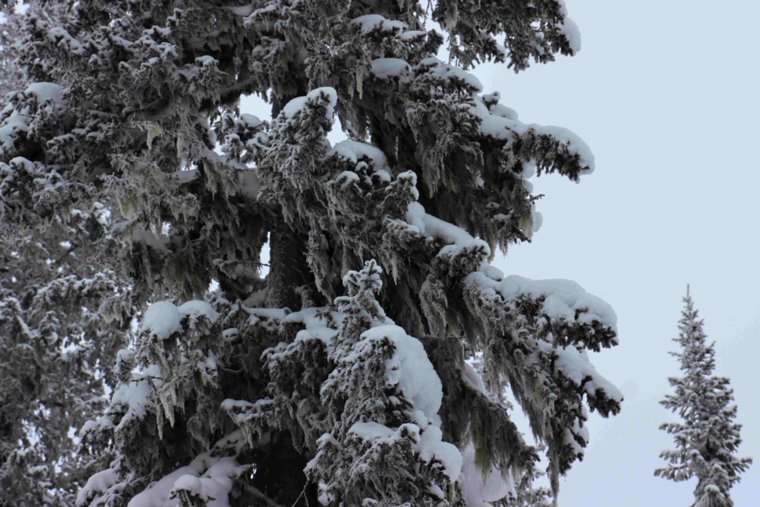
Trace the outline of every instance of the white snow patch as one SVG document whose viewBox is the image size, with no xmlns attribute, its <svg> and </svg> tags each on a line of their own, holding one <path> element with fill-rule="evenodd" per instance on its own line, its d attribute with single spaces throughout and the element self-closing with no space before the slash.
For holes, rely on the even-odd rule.
<svg viewBox="0 0 760 507">
<path fill-rule="evenodd" d="M 543 353 L 556 355 L 555 366 L 560 372 L 574 383 L 580 386 L 584 379 L 589 379 L 583 386 L 585 392 L 589 395 L 594 395 L 598 389 L 606 393 L 609 398 L 619 403 L 623 401 L 623 396 L 620 390 L 613 384 L 597 372 L 589 360 L 586 353 L 579 350 L 573 346 L 555 346 L 539 339 L 538 346 Z"/>
<path fill-rule="evenodd" d="M 564 319 L 570 322 L 578 322 L 588 324 L 597 321 L 610 328 L 616 330 L 617 317 L 612 307 L 601 299 L 587 292 L 578 283 L 568 280 L 557 279 L 543 280 L 532 280 L 515 275 L 509 276 L 500 282 L 491 279 L 481 271 L 470 273 L 466 279 L 466 283 L 474 283 L 486 290 L 491 290 L 497 292 L 506 300 L 512 300 L 524 295 L 536 299 L 544 296 L 543 312 L 552 319 Z"/>
<path fill-rule="evenodd" d="M 289 101 L 283 108 L 280 114 L 289 119 L 300 113 L 309 103 L 317 104 L 327 99 L 327 110 L 325 115 L 328 120 L 332 121 L 334 116 L 334 109 L 337 103 L 337 93 L 335 89 L 331 87 L 320 87 L 311 91 L 305 96 L 297 97 Z"/>
<path fill-rule="evenodd" d="M 218 62 L 213 56 L 209 55 L 203 55 L 195 58 L 195 63 L 196 63 L 204 67 L 218 63 Z"/>
<path fill-rule="evenodd" d="M 64 88 L 62 86 L 55 83 L 45 82 L 36 82 L 29 85 L 25 90 L 25 92 L 36 96 L 39 102 L 43 102 L 47 100 L 52 100 L 56 101 L 60 100 Z"/>
<path fill-rule="evenodd" d="M 398 38 L 405 41 L 411 40 L 425 36 L 427 32 L 420 30 L 408 30 L 401 33 Z"/>
<path fill-rule="evenodd" d="M 573 20 L 566 16 L 561 26 L 559 27 L 561 32 L 565 35 L 569 43 L 571 49 L 576 55 L 582 48 L 582 42 L 581 33 L 577 25 Z"/>
<path fill-rule="evenodd" d="M 445 474 L 453 481 L 457 480 L 461 472 L 462 466 L 462 457 L 457 447 L 452 444 L 442 441 L 442 433 L 439 427 L 435 425 L 428 425 L 423 431 L 417 424 L 409 423 L 404 424 L 395 430 L 384 425 L 374 422 L 360 422 L 353 425 L 348 431 L 357 435 L 365 440 L 373 441 L 377 440 L 390 442 L 401 438 L 401 431 L 406 430 L 415 436 L 417 441 L 415 450 L 422 460 L 428 463 L 435 459 L 443 465 Z"/>
<path fill-rule="evenodd" d="M 237 463 L 233 457 L 212 457 L 207 452 L 200 455 L 189 464 L 172 472 L 153 484 L 137 495 L 128 503 L 128 507 L 176 507 L 177 499 L 173 494 L 181 490 L 186 491 L 202 500 L 209 507 L 229 507 L 229 493 L 232 488 L 234 478 L 245 468 Z"/>
<path fill-rule="evenodd" d="M 77 495 L 76 502 L 76 506 L 83 506 L 93 494 L 101 493 L 107 490 L 117 482 L 118 478 L 116 472 L 111 468 L 93 474 L 79 491 Z"/>
<path fill-rule="evenodd" d="M 461 83 L 474 91 L 479 92 L 484 88 L 478 78 L 472 74 L 460 68 L 443 62 L 435 57 L 429 57 L 424 59 L 419 63 L 419 67 L 427 70 L 427 72 L 434 76 L 447 81 L 453 81 Z"/>
<path fill-rule="evenodd" d="M 288 314 L 285 309 L 279 308 L 255 308 L 243 307 L 244 311 L 249 315 L 248 323 L 251 325 L 255 325 L 260 321 L 279 321 L 284 319 Z"/>
<path fill-rule="evenodd" d="M 408 75 L 411 71 L 411 67 L 405 60 L 397 58 L 380 58 L 372 61 L 371 64 L 371 72 L 377 77 L 381 79 L 387 79 L 391 77 L 395 77 Z"/>
<path fill-rule="evenodd" d="M 512 481 L 503 479 L 500 471 L 494 468 L 484 475 L 477 466 L 475 462 L 475 448 L 470 442 L 461 453 L 463 462 L 461 474 L 459 478 L 463 498 L 467 507 L 491 507 L 491 502 L 499 501 L 515 491 Z"/>
<path fill-rule="evenodd" d="M 353 433 L 365 440 L 373 440 L 377 439 L 392 440 L 397 431 L 382 424 L 375 422 L 358 422 L 353 424 L 349 430 L 349 433 Z"/>
<path fill-rule="evenodd" d="M 387 167 L 387 160 L 385 155 L 382 150 L 373 145 L 349 139 L 348 139 L 335 144 L 328 154 L 328 156 L 337 156 L 350 162 L 353 164 L 357 164 L 359 160 L 366 158 L 372 161 L 376 168 L 382 168 Z"/>
<path fill-rule="evenodd" d="M 470 387 L 483 394 L 487 394 L 486 393 L 485 385 L 482 378 L 475 368 L 469 363 L 465 362 L 463 373 L 462 375 L 463 379 Z"/>
<path fill-rule="evenodd" d="M 535 233 L 539 231 L 543 223 L 543 216 L 540 212 L 533 210 L 532 213 L 532 227 L 533 233 Z"/>
<path fill-rule="evenodd" d="M 417 228 L 421 234 L 441 239 L 448 244 L 439 251 L 438 255 L 454 255 L 463 249 L 468 248 L 482 248 L 486 256 L 490 255 L 490 248 L 487 243 L 470 235 L 467 231 L 462 228 L 435 217 L 426 213 L 423 206 L 417 202 L 411 202 L 408 207 L 406 215 L 406 221 L 411 225 Z"/>
<path fill-rule="evenodd" d="M 369 14 L 357 17 L 351 20 L 352 23 L 358 24 L 361 28 L 362 34 L 365 34 L 377 28 L 384 32 L 404 31 L 407 27 L 406 23 L 396 20 L 390 20 L 379 14 Z"/>
<path fill-rule="evenodd" d="M 147 332 L 162 339 L 166 339 L 172 334 L 180 329 L 180 324 L 182 315 L 176 306 L 169 299 L 151 304 L 143 317 L 142 323 L 140 329 L 141 332 Z"/>
<path fill-rule="evenodd" d="M 3 115 L 8 114 L 0 127 L 0 148 L 5 149 L 9 149 L 13 144 L 14 139 L 20 132 L 24 132 L 28 130 L 28 123 L 33 118 L 33 113 L 28 106 L 23 106 L 19 109 L 15 109 L 13 105 L 9 104 L 2 111 Z M 52 99 L 56 103 L 60 102 L 64 88 L 58 84 L 46 82 L 37 82 L 29 85 L 24 91 L 28 94 L 34 95 L 37 99 L 38 104 Z"/>
<path fill-rule="evenodd" d="M 480 120 L 479 130 L 484 135 L 495 139 L 509 141 L 514 134 L 521 136 L 532 130 L 537 135 L 547 135 L 553 137 L 567 148 L 569 152 L 578 156 L 583 164 L 588 167 L 581 174 L 589 174 L 593 172 L 595 165 L 595 159 L 593 153 L 585 142 L 573 132 L 563 127 L 549 126 L 544 126 L 536 124 L 524 124 L 516 119 L 492 113 L 485 105 L 481 97 L 474 96 L 474 104 L 470 109 L 470 113 Z M 493 111 L 496 106 L 492 106 Z"/>
<path fill-rule="evenodd" d="M 450 443 L 442 441 L 442 432 L 439 426 L 434 425 L 430 425 L 422 432 L 420 440 L 417 446 L 417 450 L 424 461 L 429 462 L 433 459 L 436 459 L 444 465 L 445 472 L 451 481 L 456 481 L 462 471 L 463 458 L 457 447 Z"/>
<path fill-rule="evenodd" d="M 133 419 L 140 419 L 145 416 L 147 408 L 151 403 L 151 397 L 155 388 L 159 387 L 164 383 L 158 365 L 153 364 L 139 371 L 132 372 L 130 381 L 119 384 L 113 392 L 110 404 L 111 407 L 125 407 L 125 412 L 118 425 L 117 429 L 124 427 Z"/>
<path fill-rule="evenodd" d="M 414 409 L 422 411 L 426 417 L 436 425 L 440 425 L 440 418 L 438 414 L 442 401 L 442 384 L 430 361 L 420 341 L 406 334 L 403 328 L 395 325 L 381 325 L 369 329 L 361 335 L 364 340 L 380 340 L 387 337 L 395 347 L 394 355 L 386 362 L 386 374 L 390 384 L 399 386 L 405 398 L 411 402 Z"/>
<path fill-rule="evenodd" d="M 206 318 L 213 323 L 217 321 L 219 317 L 219 313 L 207 302 L 199 300 L 191 300 L 184 303 L 177 308 L 178 312 L 183 316 L 189 316 L 195 320 L 202 316 Z"/>
</svg>

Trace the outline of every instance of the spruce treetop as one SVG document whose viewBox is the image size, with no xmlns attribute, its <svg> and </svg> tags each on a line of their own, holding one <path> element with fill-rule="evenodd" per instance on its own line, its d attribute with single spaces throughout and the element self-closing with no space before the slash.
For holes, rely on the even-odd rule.
<svg viewBox="0 0 760 507">
<path fill-rule="evenodd" d="M 729 379 L 714 375 L 715 363 L 714 343 L 708 343 L 702 323 L 688 290 L 679 324 L 679 336 L 673 339 L 679 346 L 679 351 L 670 353 L 679 359 L 682 376 L 668 378 L 674 392 L 666 395 L 661 404 L 679 416 L 682 422 L 662 424 L 660 428 L 673 436 L 676 449 L 663 451 L 660 456 L 666 461 L 666 466 L 655 470 L 655 475 L 674 481 L 683 481 L 696 477 L 698 481 L 694 493 L 693 507 L 727 507 L 733 505 L 729 492 L 732 486 L 740 480 L 740 475 L 753 463 L 750 458 L 737 457 L 738 448 L 741 443 L 740 433 L 741 425 L 735 422 L 737 411 Z"/>
</svg>

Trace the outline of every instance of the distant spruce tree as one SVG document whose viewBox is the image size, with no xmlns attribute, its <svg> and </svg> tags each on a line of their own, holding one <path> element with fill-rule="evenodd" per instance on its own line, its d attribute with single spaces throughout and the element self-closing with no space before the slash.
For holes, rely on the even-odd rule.
<svg viewBox="0 0 760 507">
<path fill-rule="evenodd" d="M 715 357 L 714 343 L 707 343 L 703 325 L 687 288 L 687 294 L 684 300 L 685 307 L 679 322 L 679 336 L 673 340 L 680 345 L 680 351 L 671 354 L 679 358 L 683 377 L 670 377 L 669 381 L 675 392 L 667 395 L 661 404 L 680 416 L 682 423 L 664 423 L 660 428 L 673 436 L 676 449 L 664 451 L 659 455 L 667 462 L 666 467 L 655 469 L 655 475 L 674 481 L 683 481 L 694 477 L 698 479 L 692 507 L 727 507 L 734 506 L 729 494 L 731 487 L 740 480 L 740 474 L 750 466 L 752 459 L 736 457 L 741 440 L 740 435 L 741 425 L 734 422 L 737 412 L 729 379 L 712 375 L 715 368 Z"/>
<path fill-rule="evenodd" d="M 529 240 L 540 224 L 529 177 L 554 171 L 574 181 L 593 170 L 593 156 L 581 140 L 565 129 L 524 123 L 465 70 L 482 61 L 505 62 L 516 71 L 579 50 L 579 36 L 561 0 L 416 1 L 282 0 L 223 1 L 81 0 L 59 2 L 56 16 L 37 8 L 27 14 L 17 55 L 31 83 L 9 95 L 0 115 L 0 233 L 5 270 L 0 270 L 0 350 L 4 355 L 0 392 L 7 400 L 0 421 L 0 482 L 0 504 L 140 506 L 149 505 L 502 505 L 529 501 L 536 470 L 539 455 L 511 422 L 503 389 L 509 389 L 547 453 L 549 482 L 556 497 L 560 476 L 581 458 L 588 443 L 588 407 L 606 416 L 619 412 L 622 394 L 593 368 L 586 353 L 617 345 L 614 311 L 573 282 L 505 276 L 488 263 L 498 248 Z M 268 122 L 238 110 L 244 94 L 258 94 L 272 106 Z M 326 136 L 338 119 L 348 139 L 331 146 Z M 452 60 L 444 63 L 435 56 L 445 42 Z M 482 360 L 477 371 L 465 361 L 476 353 Z M 268 246 L 271 260 L 265 272 L 261 254 Z M 111 387 L 107 406 L 103 408 L 103 386 Z"/>
</svg>

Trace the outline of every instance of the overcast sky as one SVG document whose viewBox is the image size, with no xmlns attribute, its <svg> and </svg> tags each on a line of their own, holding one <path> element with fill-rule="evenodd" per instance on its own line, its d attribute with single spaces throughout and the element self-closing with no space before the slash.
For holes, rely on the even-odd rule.
<svg viewBox="0 0 760 507">
<path fill-rule="evenodd" d="M 626 397 L 621 415 L 607 421 L 592 413 L 591 441 L 585 460 L 574 467 L 561 485 L 561 507 L 687 507 L 696 481 L 676 484 L 653 476 L 653 469 L 662 464 L 658 452 L 671 446 L 671 438 L 657 427 L 672 416 L 657 403 L 669 389 L 666 376 L 678 374 L 677 361 L 666 353 L 673 348 L 687 282 L 704 321 L 708 338 L 717 342 L 717 373 L 730 377 L 735 391 L 744 442 L 740 452 L 760 462 L 760 413 L 757 375 L 760 353 L 760 253 L 758 234 L 760 176 L 757 150 L 760 145 L 760 81 L 757 20 L 760 16 L 760 2 L 753 0 L 714 2 L 675 0 L 668 1 L 566 0 L 571 17 L 580 26 L 584 49 L 576 56 L 533 68 L 516 75 L 500 66 L 483 66 L 476 71 L 486 90 L 500 90 L 503 103 L 517 110 L 523 122 L 559 125 L 575 131 L 589 144 L 596 157 L 596 171 L 575 184 L 554 176 L 534 179 L 535 191 L 547 194 L 538 204 L 544 223 L 531 244 L 517 246 L 496 263 L 505 273 L 537 278 L 566 278 L 575 280 L 616 308 L 621 346 L 592 357 L 596 368 L 621 387 Z M 737 507 L 760 507 L 760 463 L 753 465 L 731 493 Z"/>
<path fill-rule="evenodd" d="M 534 179 L 535 190 L 547 196 L 537 204 L 544 223 L 530 244 L 516 246 L 494 263 L 507 274 L 574 280 L 616 308 L 621 345 L 591 358 L 597 369 L 620 387 L 626 396 L 621 414 L 607 421 L 591 413 L 591 440 L 584 461 L 576 464 L 561 484 L 560 507 L 687 507 L 696 481 L 676 484 L 653 476 L 653 470 L 662 464 L 658 452 L 673 445 L 669 436 L 658 430 L 659 423 L 675 419 L 657 403 L 669 389 L 666 377 L 679 374 L 677 360 L 669 356 L 688 282 L 709 338 L 717 342 L 717 374 L 730 376 L 738 405 L 744 443 L 740 451 L 760 461 L 760 410 L 754 373 L 760 363 L 760 245 L 757 222 L 760 217 L 760 169 L 756 150 L 760 143 L 760 82 L 757 20 L 760 16 L 758 0 L 693 1 L 681 0 L 566 0 L 571 17 L 580 27 L 584 47 L 577 56 L 534 67 L 517 75 L 502 66 L 484 65 L 475 71 L 487 91 L 500 90 L 503 103 L 517 110 L 523 122 L 563 126 L 576 132 L 589 144 L 596 157 L 596 171 L 576 184 L 553 175 Z M 755 464 L 732 491 L 736 507 L 760 507 L 760 464 Z M 266 108 L 260 100 L 244 100 L 241 108 L 266 117 Z"/>
</svg>

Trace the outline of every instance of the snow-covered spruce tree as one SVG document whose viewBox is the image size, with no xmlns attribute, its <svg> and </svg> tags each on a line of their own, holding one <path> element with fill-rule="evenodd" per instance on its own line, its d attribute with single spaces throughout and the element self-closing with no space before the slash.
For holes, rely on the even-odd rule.
<svg viewBox="0 0 760 507">
<path fill-rule="evenodd" d="M 560 1 L 448 1 L 429 6 L 412 1 L 259 0 L 252 2 L 79 0 L 62 11 L 60 20 L 31 12 L 20 57 L 35 85 L 13 96 L 0 117 L 4 202 L 10 202 L 7 224 L 25 224 L 51 244 L 61 245 L 49 226 L 56 218 L 105 210 L 104 231 L 86 240 L 92 268 L 113 268 L 114 280 L 131 279 L 129 304 L 143 308 L 136 339 L 117 353 L 109 408 L 81 428 L 82 450 L 103 466 L 78 493 L 78 505 L 397 505 L 508 505 L 517 483 L 533 476 L 538 456 L 509 418 L 504 390 L 509 389 L 547 450 L 551 485 L 584 454 L 588 406 L 606 416 L 619 410 L 622 397 L 590 364 L 586 353 L 616 344 L 614 312 L 571 281 L 534 281 L 502 274 L 488 263 L 496 248 L 529 239 L 538 225 L 529 176 L 554 171 L 574 180 L 593 169 L 593 158 L 583 142 L 565 129 L 525 124 L 464 69 L 480 61 L 508 62 L 515 70 L 577 51 L 579 38 Z M 271 122 L 238 112 L 241 94 L 259 94 L 273 106 Z M 40 214 L 24 192 L 55 197 L 48 215 Z M 349 139 L 331 146 L 326 136 L 338 118 Z M 445 64 L 434 56 L 445 41 L 454 61 Z M 482 353 L 482 376 L 464 360 Z M 260 254 L 268 243 L 271 261 L 265 277 Z M 428 21 L 438 22 L 446 34 L 424 29 Z M 108 249 L 101 236 L 128 246 Z M 100 333 L 116 329 L 104 319 Z M 15 225 L 3 229 L 15 239 Z"/>
<path fill-rule="evenodd" d="M 736 455 L 741 441 L 740 435 L 741 425 L 735 422 L 737 411 L 729 378 L 714 376 L 715 362 L 714 343 L 708 343 L 703 328 L 703 320 L 699 318 L 688 289 L 679 325 L 679 336 L 673 340 L 680 346 L 679 352 L 670 353 L 679 358 L 683 376 L 668 379 L 675 392 L 665 397 L 661 404 L 680 416 L 682 422 L 662 424 L 660 428 L 673 436 L 676 449 L 664 451 L 659 455 L 667 462 L 666 467 L 655 469 L 655 475 L 674 481 L 683 481 L 696 477 L 698 481 L 694 493 L 693 507 L 733 507 L 729 492 L 733 485 L 740 480 L 740 474 L 746 470 L 753 461 L 749 458 L 741 458 Z"/>
<path fill-rule="evenodd" d="M 126 345 L 130 321 L 137 308 L 131 302 L 131 281 L 117 253 L 126 243 L 113 229 L 107 201 L 88 180 L 65 178 L 70 159 L 62 143 L 67 117 L 63 99 L 64 87 L 53 83 L 35 82 L 5 96 L 0 133 L 0 358 L 0 505 L 70 505 L 89 476 L 104 465 L 79 453 L 76 432 L 83 424 L 104 409 L 108 400 L 103 383 L 115 384 L 109 372 L 117 350 Z M 55 20 L 57 7 L 50 2 L 44 16 Z M 3 44 L 13 39 L 6 32 Z M 26 33 L 16 27 L 14 34 Z"/>
<path fill-rule="evenodd" d="M 17 65 L 16 56 L 16 43 L 19 39 L 22 14 L 15 12 L 13 3 L 0 2 L 0 98 L 4 97 L 7 93 L 13 90 L 21 89 L 24 78 L 21 68 Z"/>
</svg>

